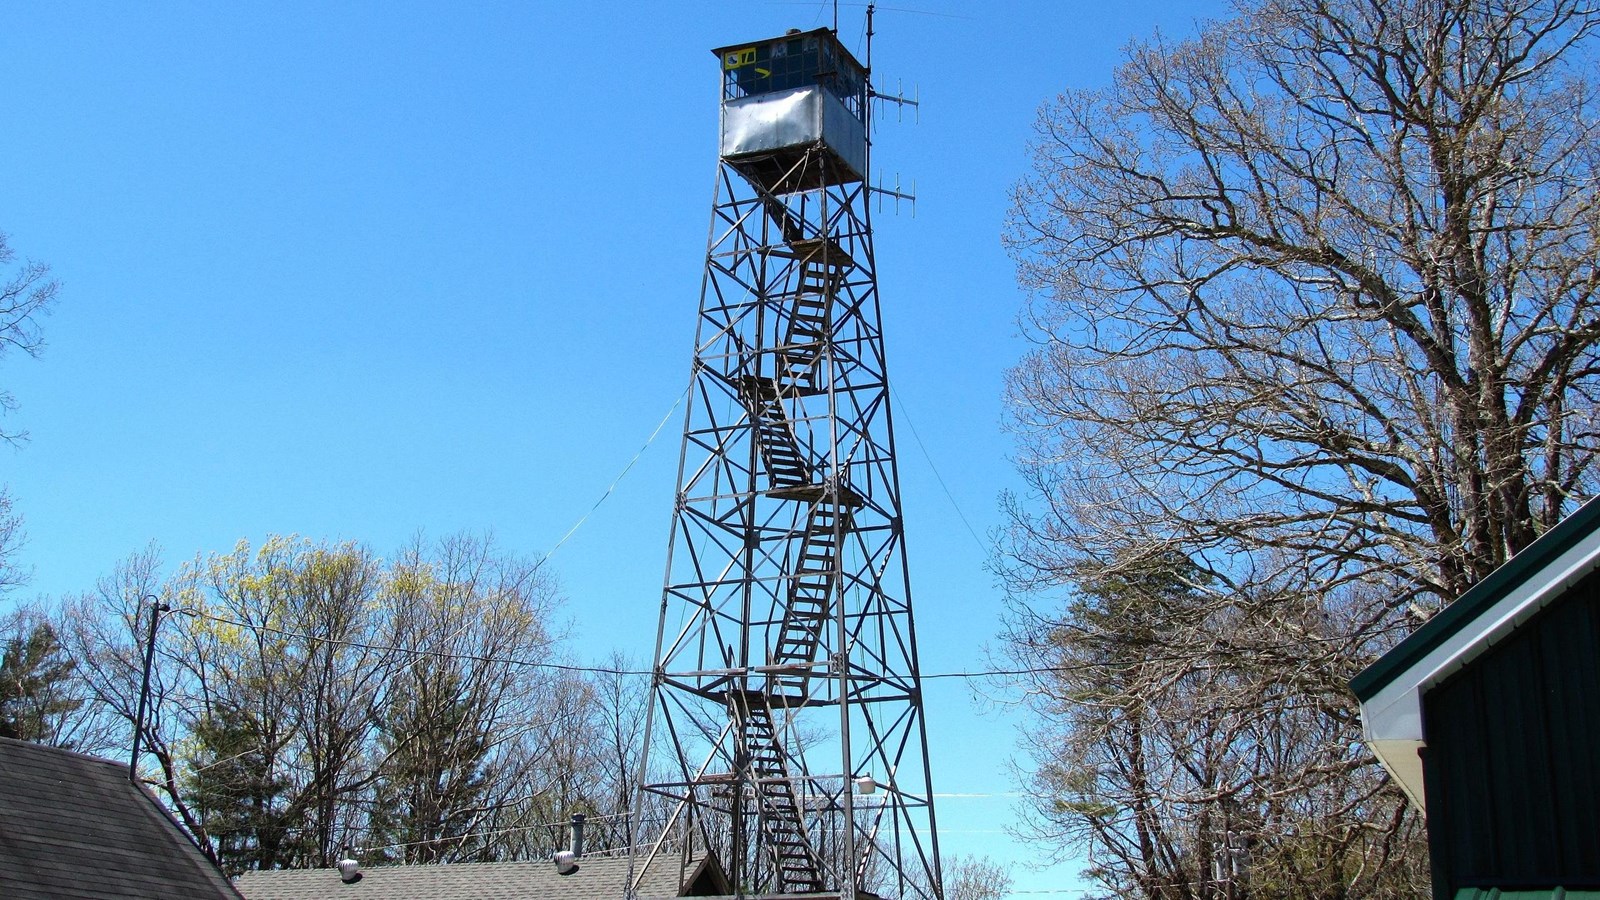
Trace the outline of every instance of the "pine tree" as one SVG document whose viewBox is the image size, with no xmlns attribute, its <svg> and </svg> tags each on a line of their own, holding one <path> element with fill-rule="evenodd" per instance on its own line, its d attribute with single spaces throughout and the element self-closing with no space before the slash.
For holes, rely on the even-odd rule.
<svg viewBox="0 0 1600 900">
<path fill-rule="evenodd" d="M 84 704 L 66 689 L 73 674 L 74 664 L 63 650 L 52 627 L 47 622 L 33 622 L 6 638 L 0 657 L 0 736 L 43 743 L 55 743 L 60 735 L 60 718 L 79 709 Z"/>
</svg>

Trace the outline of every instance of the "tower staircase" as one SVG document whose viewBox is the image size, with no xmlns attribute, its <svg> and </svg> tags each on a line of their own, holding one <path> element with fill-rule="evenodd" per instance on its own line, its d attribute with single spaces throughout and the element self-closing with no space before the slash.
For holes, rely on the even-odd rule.
<svg viewBox="0 0 1600 900">
<path fill-rule="evenodd" d="M 778 738 L 771 710 L 760 693 L 735 693 L 735 714 L 740 717 L 750 780 L 754 784 L 760 816 L 760 829 L 780 883 L 776 887 L 778 893 L 815 893 L 824 890 L 822 868 L 808 840 L 802 803 L 790 776 L 783 744 Z"/>
<path fill-rule="evenodd" d="M 803 394 L 818 392 L 817 376 L 823 349 L 831 328 L 831 313 L 833 302 L 848 262 L 826 254 L 813 252 L 802 257 L 785 331 L 778 349 L 775 381 L 781 391 Z"/>
<path fill-rule="evenodd" d="M 769 493 L 805 488 L 812 483 L 813 468 L 799 442 L 784 404 L 784 398 L 775 379 L 757 375 L 745 375 L 740 380 L 740 393 L 750 413 L 758 450 L 769 479 Z"/>
<path fill-rule="evenodd" d="M 791 562 L 785 604 L 768 661 L 773 667 L 792 666 L 792 670 L 774 672 L 768 679 L 769 690 L 786 694 L 791 702 L 804 700 L 838 580 L 838 556 L 842 541 L 851 526 L 851 511 L 863 501 L 852 489 L 821 476 L 797 433 L 789 412 L 803 395 L 821 393 L 817 375 L 830 332 L 834 300 L 852 261 L 832 240 L 793 238 L 785 248 L 798 261 L 794 290 L 788 293 L 783 336 L 772 352 L 774 376 L 744 375 L 739 388 L 750 413 L 757 449 L 767 472 L 769 496 L 810 503 L 798 548 Z"/>
<path fill-rule="evenodd" d="M 748 775 L 760 812 L 760 829 L 780 882 L 775 889 L 788 893 L 817 893 L 825 889 L 823 869 L 807 838 L 804 808 L 788 769 L 787 752 L 773 721 L 772 707 L 804 706 L 838 587 L 840 546 L 852 527 L 852 512 L 864 502 L 856 492 L 825 473 L 802 440 L 790 411 L 802 409 L 802 398 L 822 393 L 821 366 L 831 331 L 834 302 L 851 261 L 835 242 L 791 237 L 785 250 L 796 260 L 795 288 L 787 294 L 768 375 L 762 374 L 761 355 L 752 356 L 754 373 L 740 376 L 737 387 L 750 416 L 753 440 L 767 477 L 766 496 L 809 504 L 789 567 L 786 589 L 767 661 L 771 668 L 763 689 L 738 691 L 730 694 L 740 726 Z"/>
<path fill-rule="evenodd" d="M 836 488 L 825 491 L 812 506 L 790 576 L 785 609 L 769 662 L 772 666 L 793 666 L 792 671 L 776 671 L 768 679 L 772 692 L 804 698 L 823 631 L 829 619 L 830 602 L 836 587 L 839 544 L 851 525 L 851 505 L 845 502 Z"/>
</svg>

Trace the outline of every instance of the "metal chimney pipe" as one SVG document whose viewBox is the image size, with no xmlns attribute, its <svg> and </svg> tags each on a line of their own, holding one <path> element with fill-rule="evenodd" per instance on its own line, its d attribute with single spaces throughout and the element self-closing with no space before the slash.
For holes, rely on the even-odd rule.
<svg viewBox="0 0 1600 900">
<path fill-rule="evenodd" d="M 571 851 L 576 858 L 581 858 L 583 854 L 583 833 L 586 814 L 578 813 L 571 816 Z"/>
</svg>

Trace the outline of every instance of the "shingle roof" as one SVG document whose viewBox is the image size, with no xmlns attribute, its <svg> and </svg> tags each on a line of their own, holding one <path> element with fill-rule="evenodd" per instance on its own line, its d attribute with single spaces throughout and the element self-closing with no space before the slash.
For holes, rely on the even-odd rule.
<svg viewBox="0 0 1600 900">
<path fill-rule="evenodd" d="M 130 782 L 126 765 L 40 745 L 0 737 L 0 896 L 12 900 L 43 898 L 225 898 L 237 900 L 239 896 L 224 876 L 208 861 L 153 797 Z"/>
<path fill-rule="evenodd" d="M 561 876 L 550 861 L 377 866 L 362 869 L 362 878 L 350 884 L 343 883 L 336 868 L 245 872 L 237 878 L 237 887 L 248 900 L 536 900 L 618 900 L 624 896 L 630 866 L 627 857 L 584 856 L 574 872 Z M 702 862 L 658 857 L 646 872 L 639 891 L 641 898 L 676 898 L 698 873 Z"/>
</svg>

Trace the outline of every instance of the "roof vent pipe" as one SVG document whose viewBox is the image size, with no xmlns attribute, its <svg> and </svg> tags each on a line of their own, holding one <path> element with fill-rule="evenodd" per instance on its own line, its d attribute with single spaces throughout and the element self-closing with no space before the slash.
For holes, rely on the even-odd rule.
<svg viewBox="0 0 1600 900">
<path fill-rule="evenodd" d="M 579 813 L 573 815 L 571 819 L 571 852 L 575 858 L 581 858 L 583 854 L 583 837 L 585 814 Z"/>
</svg>

